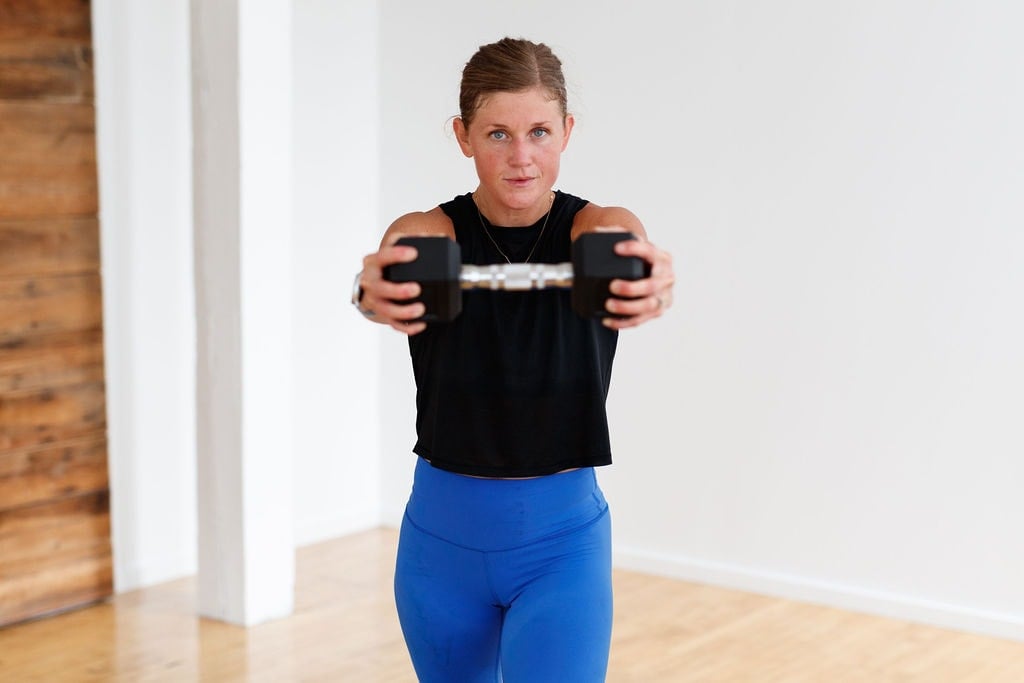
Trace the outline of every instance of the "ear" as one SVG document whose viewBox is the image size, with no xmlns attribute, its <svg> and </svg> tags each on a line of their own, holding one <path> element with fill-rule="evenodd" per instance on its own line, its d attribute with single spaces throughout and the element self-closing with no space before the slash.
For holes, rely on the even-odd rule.
<svg viewBox="0 0 1024 683">
<path fill-rule="evenodd" d="M 567 114 L 564 121 L 564 136 L 561 150 L 564 151 L 568 144 L 575 121 L 572 114 Z"/>
<path fill-rule="evenodd" d="M 457 140 L 461 150 L 464 155 L 469 158 L 473 157 L 472 147 L 469 139 L 468 130 L 461 117 L 456 117 L 453 121 L 453 129 Z"/>
</svg>

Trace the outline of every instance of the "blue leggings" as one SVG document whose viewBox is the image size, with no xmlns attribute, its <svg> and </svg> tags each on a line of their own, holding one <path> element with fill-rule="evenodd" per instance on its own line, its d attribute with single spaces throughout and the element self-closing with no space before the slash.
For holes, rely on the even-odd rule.
<svg viewBox="0 0 1024 683">
<path fill-rule="evenodd" d="M 609 512 L 592 467 L 533 479 L 500 480 L 471 478 L 437 469 L 420 459 L 416 466 L 414 484 L 401 529 L 395 579 L 395 593 L 401 627 L 419 680 L 423 683 L 545 683 L 599 683 L 605 680 L 612 624 L 612 599 Z"/>
</svg>

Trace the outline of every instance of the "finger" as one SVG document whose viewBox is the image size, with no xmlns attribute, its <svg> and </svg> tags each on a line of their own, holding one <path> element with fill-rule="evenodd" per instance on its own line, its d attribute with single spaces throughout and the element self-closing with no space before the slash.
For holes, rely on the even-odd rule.
<svg viewBox="0 0 1024 683">
<path fill-rule="evenodd" d="M 619 241 L 614 244 L 614 250 L 617 255 L 626 257 L 631 256 L 640 257 L 649 262 L 653 263 L 659 251 L 654 244 L 638 237 L 635 239 L 628 239 Z"/>
<path fill-rule="evenodd" d="M 672 258 L 670 253 L 660 249 L 650 242 L 638 239 L 633 240 L 622 240 L 614 245 L 615 254 L 624 257 L 638 257 L 648 262 L 652 269 L 652 275 L 662 271 L 672 272 Z"/>
<path fill-rule="evenodd" d="M 605 310 L 617 316 L 629 317 L 646 316 L 656 317 L 662 314 L 666 307 L 666 300 L 657 294 L 634 299 L 628 299 L 609 298 L 605 304 Z"/>
<path fill-rule="evenodd" d="M 421 293 L 421 286 L 416 282 L 405 282 L 397 283 L 382 279 L 368 279 L 363 286 L 364 292 L 363 299 L 372 303 L 380 301 L 403 301 L 418 297 Z"/>
<path fill-rule="evenodd" d="M 396 321 L 391 324 L 392 328 L 408 336 L 412 336 L 421 333 L 427 328 L 426 323 L 420 322 L 402 322 Z"/>
<path fill-rule="evenodd" d="M 381 247 L 377 252 L 367 255 L 364 259 L 364 272 L 371 272 L 380 273 L 385 266 L 400 263 L 406 263 L 415 261 L 418 256 L 418 250 L 414 247 L 406 245 L 393 245 Z"/>
<path fill-rule="evenodd" d="M 390 325 L 411 323 L 425 314 L 425 305 L 420 302 L 409 304 L 402 304 L 387 300 L 382 300 L 377 304 L 377 308 L 373 309 L 378 320 Z"/>
<path fill-rule="evenodd" d="M 640 280 L 626 280 L 618 279 L 612 280 L 609 284 L 609 293 L 615 297 L 631 299 L 649 296 L 657 290 L 657 282 L 650 278 L 645 278 Z"/>
<path fill-rule="evenodd" d="M 630 280 L 616 279 L 611 281 L 609 289 L 611 293 L 617 296 L 628 297 L 648 296 L 659 290 L 670 289 L 674 284 L 675 278 L 670 259 L 664 252 L 658 252 L 666 257 L 664 259 L 660 255 L 653 265 L 649 277 L 636 280 Z"/>
<path fill-rule="evenodd" d="M 660 250 L 650 243 L 637 240 L 625 240 L 616 243 L 614 247 L 618 256 L 626 258 L 640 258 L 649 264 L 649 273 L 647 277 L 639 280 L 632 280 L 627 282 L 643 282 L 648 279 L 673 280 L 674 276 L 672 269 L 671 256 L 666 252 Z M 614 293 L 626 296 L 642 296 L 651 293 L 643 286 L 624 286 L 619 284 L 620 290 Z"/>
<path fill-rule="evenodd" d="M 653 318 L 653 316 L 642 315 L 625 318 L 615 318 L 609 317 L 602 320 L 603 325 L 611 329 L 620 330 L 635 327 Z"/>
<path fill-rule="evenodd" d="M 674 285 L 674 276 L 669 273 L 636 280 L 613 279 L 609 284 L 609 292 L 616 297 L 633 298 L 651 296 L 657 293 L 670 290 Z"/>
<path fill-rule="evenodd" d="M 636 326 L 660 316 L 671 306 L 671 294 L 665 289 L 649 296 L 628 300 L 613 298 L 606 300 L 605 309 L 614 316 L 606 318 L 602 321 L 606 326 L 615 329 L 623 329 Z"/>
<path fill-rule="evenodd" d="M 634 239 L 624 239 L 614 243 L 613 248 L 616 254 L 623 256 L 632 256 L 639 255 L 649 249 L 654 248 L 651 243 L 637 237 Z"/>
<path fill-rule="evenodd" d="M 603 319 L 603 323 L 608 327 L 615 329 L 623 329 L 637 326 L 662 315 L 668 306 L 661 298 L 654 296 L 625 304 L 619 303 L 613 307 L 621 310 L 615 311 L 615 316 Z"/>
</svg>

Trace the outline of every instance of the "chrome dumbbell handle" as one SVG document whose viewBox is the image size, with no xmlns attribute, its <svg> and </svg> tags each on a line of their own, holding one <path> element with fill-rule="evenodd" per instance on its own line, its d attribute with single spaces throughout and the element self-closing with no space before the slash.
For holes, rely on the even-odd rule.
<svg viewBox="0 0 1024 683">
<path fill-rule="evenodd" d="M 573 284 L 573 263 L 548 264 L 544 263 L 513 263 L 480 266 L 470 265 L 462 265 L 460 273 L 460 289 L 516 290 L 514 291 L 553 288 L 571 288 Z"/>
<path fill-rule="evenodd" d="M 384 268 L 384 278 L 393 282 L 419 282 L 422 290 L 419 296 L 399 303 L 423 302 L 426 311 L 420 319 L 427 322 L 446 322 L 454 320 L 462 310 L 462 290 L 477 289 L 523 291 L 551 288 L 571 288 L 571 305 L 573 310 L 584 318 L 600 318 L 609 316 L 604 305 L 610 296 L 610 282 L 614 279 L 636 280 L 649 276 L 649 265 L 638 257 L 619 257 L 614 250 L 615 242 L 634 238 L 633 234 L 618 232 L 595 232 L 582 235 L 572 243 L 572 262 L 552 264 L 542 263 L 524 263 L 481 266 L 462 263 L 460 244 L 446 237 L 402 237 L 397 243 L 413 246 L 418 250 L 418 258 L 414 262 L 392 264 Z"/>
</svg>

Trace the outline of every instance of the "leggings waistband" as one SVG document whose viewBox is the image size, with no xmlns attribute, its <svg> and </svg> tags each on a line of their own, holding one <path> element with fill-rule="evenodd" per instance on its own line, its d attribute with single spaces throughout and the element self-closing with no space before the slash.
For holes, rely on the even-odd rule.
<svg viewBox="0 0 1024 683">
<path fill-rule="evenodd" d="M 441 470 L 418 457 L 416 465 L 412 492 L 406 510 L 408 520 L 430 534 L 464 547 L 486 551 L 510 549 L 579 528 L 601 516 L 608 507 L 592 467 L 529 479 L 490 479 L 476 478 Z"/>
</svg>

